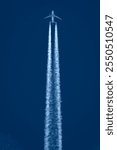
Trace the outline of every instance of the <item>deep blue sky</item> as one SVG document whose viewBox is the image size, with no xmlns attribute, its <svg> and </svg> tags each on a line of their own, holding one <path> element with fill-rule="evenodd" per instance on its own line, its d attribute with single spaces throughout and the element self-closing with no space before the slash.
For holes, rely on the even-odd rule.
<svg viewBox="0 0 117 150">
<path fill-rule="evenodd" d="M 58 22 L 59 32 L 60 58 L 61 74 L 62 103 L 63 125 L 63 150 L 99 150 L 99 23 L 99 0 L 31 0 L 7 0 L 3 1 L 0 1 L 0 132 L 5 135 L 9 135 L 20 144 L 18 146 L 25 150 L 43 150 L 44 122 L 45 96 L 46 74 L 47 50 L 48 26 L 48 20 L 42 19 L 49 14 L 52 9 L 54 9 L 56 14 L 62 18 L 62 22 Z"/>
</svg>

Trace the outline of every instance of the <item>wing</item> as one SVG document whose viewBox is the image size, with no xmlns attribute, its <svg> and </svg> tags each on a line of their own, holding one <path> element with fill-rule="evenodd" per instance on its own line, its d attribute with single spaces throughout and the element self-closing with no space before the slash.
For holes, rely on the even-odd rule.
<svg viewBox="0 0 117 150">
<path fill-rule="evenodd" d="M 48 16 L 43 18 L 46 19 L 51 17 L 51 15 Z"/>
<path fill-rule="evenodd" d="M 55 15 L 54 17 L 60 19 L 58 20 L 63 20 L 61 18 Z"/>
</svg>

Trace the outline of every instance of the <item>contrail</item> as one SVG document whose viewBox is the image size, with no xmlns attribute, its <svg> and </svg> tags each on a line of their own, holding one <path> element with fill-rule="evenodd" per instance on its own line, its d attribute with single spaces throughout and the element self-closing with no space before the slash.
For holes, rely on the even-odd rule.
<svg viewBox="0 0 117 150">
<path fill-rule="evenodd" d="M 55 50 L 54 48 L 55 62 L 54 66 L 55 68 L 55 90 L 56 94 L 57 110 L 57 118 L 58 134 L 58 146 L 59 146 L 58 150 L 62 150 L 62 123 L 61 108 L 61 98 L 60 83 L 60 73 L 59 58 L 59 54 L 58 39 L 58 34 L 57 23 L 55 23 Z"/>
<path fill-rule="evenodd" d="M 60 82 L 60 75 L 59 60 L 59 56 L 58 41 L 58 37 L 57 24 L 56 22 L 53 26 L 50 21 L 49 25 L 49 29 L 48 44 L 48 53 L 47 72 L 47 76 L 46 95 L 46 100 L 45 119 L 45 131 L 44 146 L 44 150 L 62 150 L 62 128 L 61 105 L 61 101 Z"/>
<path fill-rule="evenodd" d="M 45 118 L 45 137 L 44 141 L 45 139 L 44 143 L 45 141 L 44 146 L 44 150 L 49 150 L 49 144 L 50 128 L 50 107 L 51 91 L 51 85 L 52 69 L 52 51 L 51 36 L 51 23 L 49 23 L 49 27 L 48 42 L 48 55 L 47 70 L 47 78 L 46 93 L 46 103 Z"/>
</svg>

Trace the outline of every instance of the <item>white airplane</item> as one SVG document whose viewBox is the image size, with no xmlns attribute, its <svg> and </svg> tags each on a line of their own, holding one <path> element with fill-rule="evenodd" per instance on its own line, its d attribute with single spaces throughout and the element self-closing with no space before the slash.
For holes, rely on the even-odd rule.
<svg viewBox="0 0 117 150">
<path fill-rule="evenodd" d="M 58 20 L 63 20 L 61 18 L 55 15 L 53 9 L 51 13 L 49 16 L 48 16 L 43 19 L 51 18 L 51 22 L 54 23 L 55 23 L 55 18 L 60 19 Z"/>
</svg>

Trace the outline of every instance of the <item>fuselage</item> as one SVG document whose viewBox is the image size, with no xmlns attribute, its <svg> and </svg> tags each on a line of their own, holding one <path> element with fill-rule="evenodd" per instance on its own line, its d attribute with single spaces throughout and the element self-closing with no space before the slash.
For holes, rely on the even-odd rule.
<svg viewBox="0 0 117 150">
<path fill-rule="evenodd" d="M 51 14 L 51 19 L 52 23 L 56 22 L 54 20 L 55 15 L 53 10 Z"/>
</svg>

